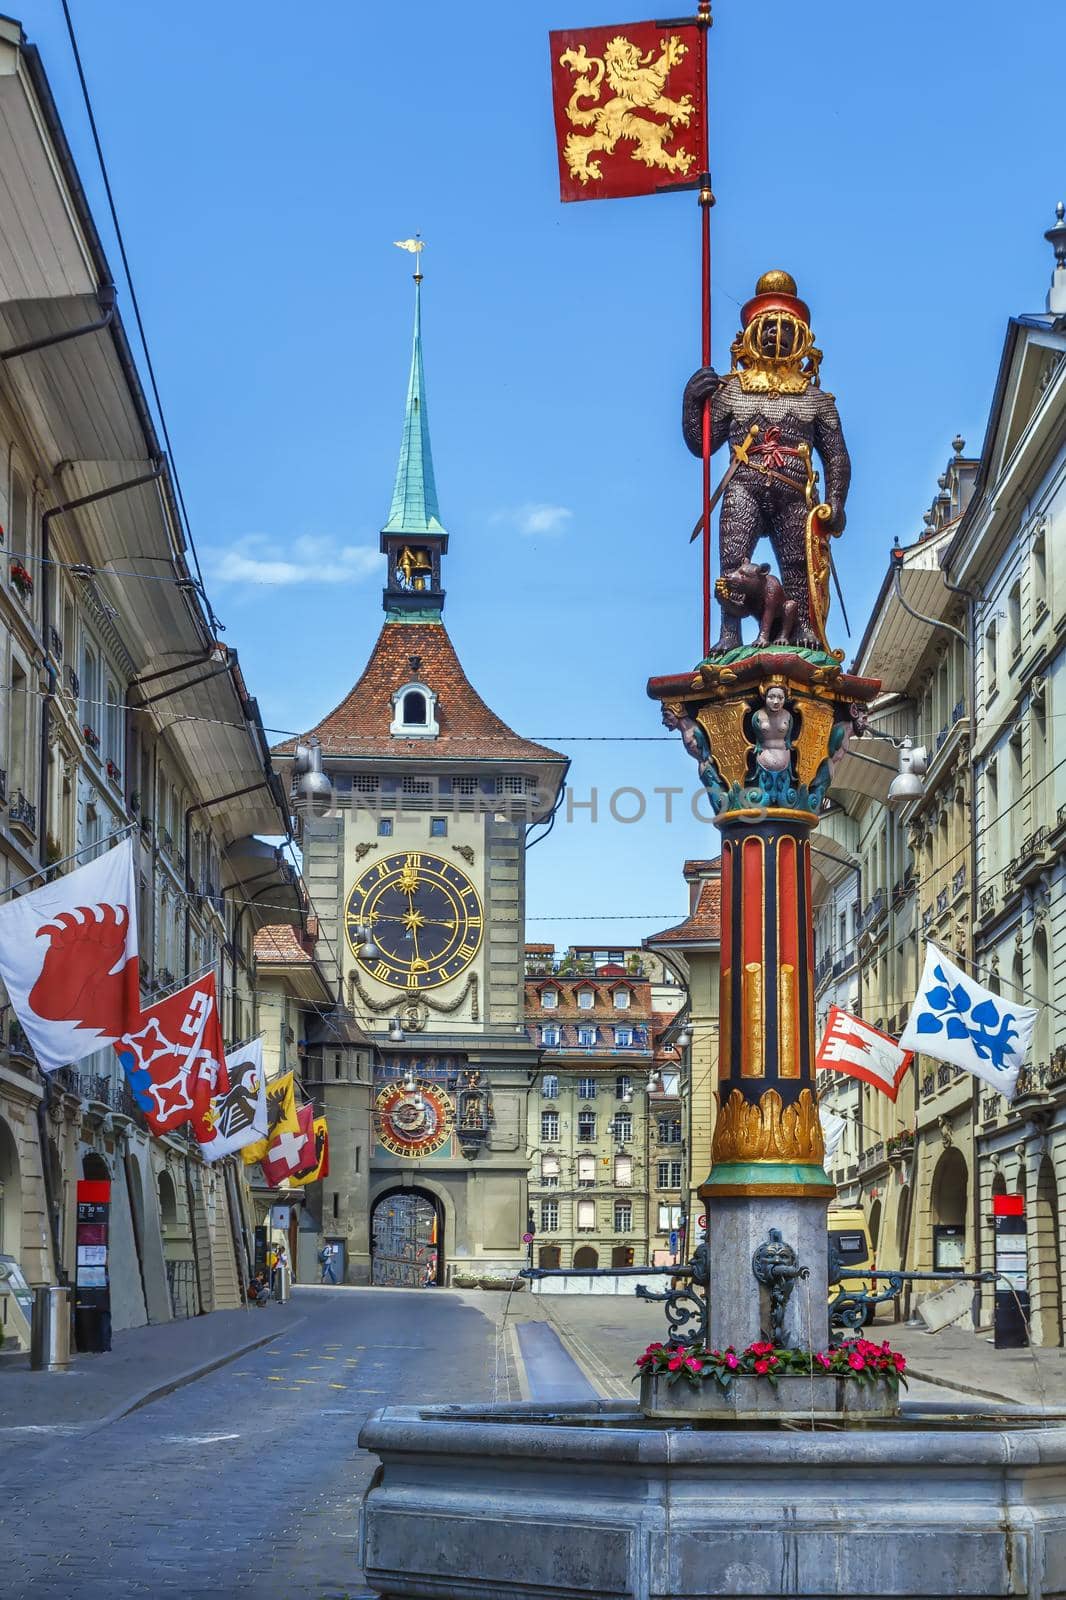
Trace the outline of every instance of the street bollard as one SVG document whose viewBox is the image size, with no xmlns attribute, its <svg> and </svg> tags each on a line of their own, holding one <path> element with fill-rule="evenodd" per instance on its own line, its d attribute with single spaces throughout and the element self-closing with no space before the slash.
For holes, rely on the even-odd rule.
<svg viewBox="0 0 1066 1600">
<path fill-rule="evenodd" d="M 280 1304 L 286 1304 L 290 1296 L 290 1271 L 287 1263 L 278 1263 L 274 1272 L 273 1295 L 275 1300 Z"/>
<path fill-rule="evenodd" d="M 32 1370 L 55 1371 L 67 1369 L 70 1358 L 70 1292 L 67 1286 L 39 1285 L 33 1287 L 30 1365 Z"/>
</svg>

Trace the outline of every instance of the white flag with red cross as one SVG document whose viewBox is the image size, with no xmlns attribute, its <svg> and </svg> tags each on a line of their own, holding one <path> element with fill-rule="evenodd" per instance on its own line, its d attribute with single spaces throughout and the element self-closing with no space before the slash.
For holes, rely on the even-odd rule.
<svg viewBox="0 0 1066 1600">
<path fill-rule="evenodd" d="M 137 923 L 132 840 L 128 837 L 89 863 L 0 907 L 0 974 L 12 1007 L 42 1070 L 51 1071 L 78 1061 L 118 1039 L 133 1025 L 140 1011 Z"/>
<path fill-rule="evenodd" d="M 903 1078 L 913 1059 L 913 1052 L 903 1049 L 895 1038 L 833 1005 L 829 1012 L 825 1031 L 816 1059 L 816 1068 L 835 1070 L 869 1083 L 895 1101 Z"/>
</svg>

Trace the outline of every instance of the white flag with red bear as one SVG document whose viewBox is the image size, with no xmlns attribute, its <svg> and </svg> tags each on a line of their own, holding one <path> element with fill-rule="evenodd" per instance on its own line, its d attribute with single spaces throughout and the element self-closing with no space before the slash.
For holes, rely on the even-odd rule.
<svg viewBox="0 0 1066 1600">
<path fill-rule="evenodd" d="M 0 974 L 13 1009 L 43 1070 L 52 1071 L 76 1062 L 122 1037 L 139 1016 L 138 948 L 133 846 L 129 836 L 92 862 L 0 907 Z"/>
</svg>

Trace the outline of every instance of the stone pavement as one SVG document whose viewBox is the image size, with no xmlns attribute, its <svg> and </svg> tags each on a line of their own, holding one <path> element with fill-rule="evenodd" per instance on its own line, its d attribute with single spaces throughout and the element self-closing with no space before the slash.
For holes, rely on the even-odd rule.
<svg viewBox="0 0 1066 1600">
<path fill-rule="evenodd" d="M 504 1294 L 329 1288 L 296 1288 L 290 1307 L 248 1313 L 263 1325 L 269 1316 L 292 1317 L 277 1339 L 112 1422 L 63 1436 L 28 1462 L 23 1448 L 0 1450 L 0 1540 L 4 1600 L 124 1600 L 134 1596 L 230 1597 L 253 1591 L 259 1600 L 355 1600 L 366 1593 L 358 1563 L 359 1508 L 375 1464 L 355 1443 L 366 1414 L 386 1404 L 519 1398 L 510 1327 L 503 1329 Z M 209 1338 L 213 1317 L 194 1321 L 196 1333 Z M 101 1376 L 108 1357 L 97 1357 Z"/>
<path fill-rule="evenodd" d="M 68 1370 L 54 1373 L 30 1371 L 28 1353 L 0 1354 L 0 1441 L 27 1446 L 32 1439 L 79 1432 L 102 1424 L 185 1384 L 294 1327 L 302 1317 L 291 1303 L 224 1312 L 116 1333 L 111 1353 L 75 1355 Z"/>
</svg>

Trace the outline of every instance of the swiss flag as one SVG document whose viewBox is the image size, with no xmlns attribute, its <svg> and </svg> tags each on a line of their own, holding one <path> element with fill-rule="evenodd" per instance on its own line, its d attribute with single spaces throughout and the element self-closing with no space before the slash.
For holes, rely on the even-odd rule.
<svg viewBox="0 0 1066 1600">
<path fill-rule="evenodd" d="M 892 1100 L 896 1100 L 900 1084 L 913 1059 L 913 1053 L 902 1048 L 896 1039 L 833 1005 L 829 1012 L 826 1028 L 816 1059 L 816 1067 L 835 1070 L 860 1079 L 879 1089 Z"/>
<path fill-rule="evenodd" d="M 277 1188 L 283 1186 L 288 1180 L 313 1163 L 315 1156 L 314 1107 L 309 1103 L 297 1111 L 298 1132 L 284 1131 L 273 1140 L 261 1162 L 262 1171 L 269 1186 Z"/>
<path fill-rule="evenodd" d="M 225 1095 L 230 1087 L 216 997 L 215 978 L 213 971 L 141 1012 L 137 1028 L 130 1031 L 114 1046 L 150 1130 L 157 1135 L 170 1132 L 190 1121 L 214 1135 L 205 1119 L 214 1097 Z"/>
</svg>

